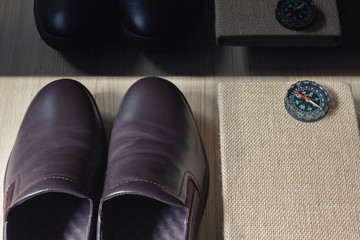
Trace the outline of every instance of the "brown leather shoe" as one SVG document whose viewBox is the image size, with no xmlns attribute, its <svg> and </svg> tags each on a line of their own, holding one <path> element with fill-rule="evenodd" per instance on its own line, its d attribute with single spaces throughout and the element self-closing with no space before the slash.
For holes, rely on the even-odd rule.
<svg viewBox="0 0 360 240">
<path fill-rule="evenodd" d="M 195 239 L 200 221 L 206 204 L 209 180 L 207 158 L 192 113 L 186 100 L 180 91 L 171 83 L 165 80 L 157 78 L 147 78 L 138 81 L 127 91 L 120 106 L 114 125 L 111 137 L 104 191 L 100 204 L 97 231 L 97 240 L 133 239 L 174 240 Z"/>
<path fill-rule="evenodd" d="M 95 237 L 93 212 L 97 210 L 102 189 L 106 160 L 107 145 L 101 118 L 93 97 L 82 84 L 72 80 L 58 80 L 47 85 L 37 94 L 28 108 L 18 133 L 8 164 L 5 177 L 4 214 L 4 240 L 85 240 Z"/>
</svg>

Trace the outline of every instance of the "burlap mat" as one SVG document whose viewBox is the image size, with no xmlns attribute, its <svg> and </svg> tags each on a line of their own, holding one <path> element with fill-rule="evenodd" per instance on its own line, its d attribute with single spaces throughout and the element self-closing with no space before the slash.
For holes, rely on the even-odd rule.
<svg viewBox="0 0 360 240">
<path fill-rule="evenodd" d="M 244 239 L 248 240 L 261 239 L 297 239 L 302 240 L 323 239 L 330 240 L 360 239 L 360 190 L 359 186 L 360 174 L 359 164 L 360 154 L 359 133 L 350 86 L 339 82 L 319 82 L 327 88 L 331 98 L 331 105 L 328 113 L 320 122 L 304 123 L 293 119 L 284 108 L 284 96 L 291 83 L 287 82 L 257 82 L 255 83 L 220 83 L 218 90 L 220 122 L 221 160 L 224 213 L 224 235 L 226 240 Z"/>
<path fill-rule="evenodd" d="M 263 44 L 273 44 L 278 43 L 279 45 L 293 42 L 306 44 L 332 41 L 341 36 L 340 23 L 336 0 L 318 0 L 314 1 L 318 11 L 315 22 L 307 29 L 299 31 L 290 30 L 280 25 L 275 18 L 275 10 L 278 0 L 268 0 L 264 1 L 258 0 L 215 0 L 215 25 L 217 42 L 221 45 L 235 45 L 252 44 L 257 42 Z"/>
</svg>

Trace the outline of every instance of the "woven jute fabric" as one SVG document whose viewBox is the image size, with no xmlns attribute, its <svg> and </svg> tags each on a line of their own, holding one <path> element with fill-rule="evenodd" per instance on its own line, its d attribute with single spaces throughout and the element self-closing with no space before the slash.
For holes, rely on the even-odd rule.
<svg viewBox="0 0 360 240">
<path fill-rule="evenodd" d="M 234 38 L 240 42 L 253 41 L 261 41 L 264 43 L 272 41 L 277 41 L 284 44 L 287 41 L 294 41 L 294 38 L 287 37 L 298 37 L 298 41 L 302 39 L 310 41 L 312 37 L 314 41 L 318 41 L 327 40 L 320 37 L 337 37 L 341 36 L 340 23 L 336 0 L 313 0 L 318 10 L 318 13 L 314 24 L 305 30 L 295 31 L 287 29 L 278 23 L 275 17 L 275 10 L 278 0 L 215 0 L 215 22 L 216 36 L 218 43 L 225 42 L 229 39 Z M 274 39 L 275 35 L 278 39 Z"/>
<path fill-rule="evenodd" d="M 328 113 L 322 120 L 310 123 L 300 122 L 291 117 L 284 108 L 284 97 L 291 83 L 287 82 L 262 82 L 246 83 L 221 83 L 218 88 L 218 99 L 220 118 L 221 161 L 224 216 L 224 240 L 285 239 L 308 240 L 322 239 L 327 240 L 360 240 L 360 146 L 358 126 L 350 87 L 346 83 L 336 82 L 319 82 L 327 88 L 331 98 L 331 105 Z"/>
</svg>

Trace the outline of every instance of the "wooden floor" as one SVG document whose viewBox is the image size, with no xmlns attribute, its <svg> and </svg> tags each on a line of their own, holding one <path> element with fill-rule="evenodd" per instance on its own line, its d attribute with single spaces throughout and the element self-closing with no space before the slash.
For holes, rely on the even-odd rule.
<svg viewBox="0 0 360 240">
<path fill-rule="evenodd" d="M 210 190 L 206 210 L 202 221 L 198 239 L 201 240 L 219 240 L 223 239 L 222 230 L 223 223 L 222 212 L 222 194 L 220 164 L 219 127 L 217 98 L 217 86 L 219 82 L 234 81 L 290 81 L 294 82 L 304 79 L 308 79 L 316 81 L 323 80 L 345 81 L 351 85 L 357 113 L 359 118 L 360 110 L 360 77 L 312 77 L 307 77 L 165 77 L 169 80 L 176 84 L 186 97 L 194 113 L 205 147 L 208 157 L 210 169 Z M 15 139 L 20 124 L 28 105 L 37 92 L 47 83 L 57 79 L 57 77 L 0 77 L 0 94 L 1 98 L 0 107 L 0 180 L 4 176 L 6 164 Z M 94 96 L 98 105 L 103 118 L 108 137 L 111 130 L 114 118 L 122 97 L 131 84 L 140 77 L 71 77 L 82 82 L 90 91 Z M 3 192 L 0 192 L 0 208 L 2 204 Z M 2 224 L 3 214 L 1 211 L 0 216 L 0 227 Z"/>
</svg>

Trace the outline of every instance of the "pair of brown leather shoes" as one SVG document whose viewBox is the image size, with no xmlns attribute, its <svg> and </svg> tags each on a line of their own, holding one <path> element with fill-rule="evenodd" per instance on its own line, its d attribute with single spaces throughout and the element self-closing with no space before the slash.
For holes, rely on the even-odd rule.
<svg viewBox="0 0 360 240">
<path fill-rule="evenodd" d="M 82 240 L 95 239 L 99 240 L 126 239 L 138 240 L 145 239 L 159 239 L 174 240 L 195 239 L 201 218 L 206 202 L 208 190 L 208 166 L 205 152 L 190 109 L 183 95 L 172 83 L 159 78 L 146 78 L 136 82 L 125 95 L 119 109 L 113 128 L 108 152 L 102 120 L 93 97 L 83 85 L 73 80 L 58 80 L 47 85 L 39 92 L 30 105 L 22 123 L 7 166 L 4 190 L 4 240 Z"/>
</svg>

